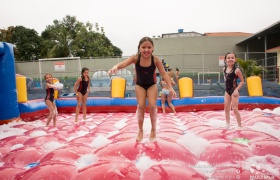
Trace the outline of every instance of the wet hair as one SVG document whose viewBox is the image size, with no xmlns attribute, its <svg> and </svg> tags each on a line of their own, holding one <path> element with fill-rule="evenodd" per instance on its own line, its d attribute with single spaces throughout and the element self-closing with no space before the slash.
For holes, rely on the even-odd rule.
<svg viewBox="0 0 280 180">
<path fill-rule="evenodd" d="M 226 60 L 228 55 L 230 54 L 234 54 L 234 55 L 236 59 L 236 54 L 233 52 L 230 52 L 226 53 L 224 60 L 224 64 L 225 64 L 224 66 L 226 69 L 227 65 Z M 236 67 L 236 61 L 234 64 L 234 67 Z"/>
<path fill-rule="evenodd" d="M 86 67 L 83 67 L 81 71 L 81 76 L 84 81 L 84 78 L 83 74 L 86 70 L 90 70 Z"/>
<path fill-rule="evenodd" d="M 48 73 L 47 72 L 44 76 L 45 81 L 46 80 L 46 76 L 49 75 L 52 77 L 53 77 L 52 74 Z"/>
<path fill-rule="evenodd" d="M 154 46 L 153 40 L 149 37 L 146 36 L 142 38 L 139 42 L 137 50 L 138 58 L 138 62 L 140 59 L 141 55 L 140 50 L 139 50 L 142 43 L 146 41 L 148 41 Z"/>
</svg>

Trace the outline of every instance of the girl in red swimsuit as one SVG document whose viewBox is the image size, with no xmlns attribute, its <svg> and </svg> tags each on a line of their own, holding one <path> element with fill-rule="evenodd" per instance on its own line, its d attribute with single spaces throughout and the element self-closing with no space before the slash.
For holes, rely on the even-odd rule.
<svg viewBox="0 0 280 180">
<path fill-rule="evenodd" d="M 136 82 L 135 89 L 137 101 L 138 105 L 136 115 L 137 113 L 139 131 L 136 140 L 141 142 L 143 138 L 143 129 L 144 115 L 146 107 L 146 99 L 148 99 L 148 107 L 150 115 L 151 122 L 151 126 L 150 140 L 152 141 L 156 140 L 156 131 L 157 109 L 157 105 L 156 103 L 158 94 L 158 90 L 156 82 L 156 68 L 158 69 L 162 77 L 166 80 L 167 88 L 169 91 L 171 96 L 176 97 L 176 94 L 171 84 L 170 79 L 165 70 L 161 61 L 158 57 L 152 55 L 154 48 L 153 40 L 148 37 L 143 37 L 140 41 L 138 47 L 138 53 L 119 63 L 109 70 L 107 74 L 116 74 L 117 70 L 124 68 L 131 64 L 135 64 L 136 78 Z"/>
<path fill-rule="evenodd" d="M 230 109 L 232 108 L 236 117 L 237 123 L 238 123 L 238 127 L 236 128 L 241 129 L 242 127 L 240 114 L 238 109 L 239 95 L 239 91 L 243 85 L 244 83 L 244 79 L 241 70 L 235 66 L 236 61 L 236 57 L 235 53 L 230 52 L 225 55 L 225 67 L 223 68 L 225 83 L 226 89 L 224 99 L 224 106 L 226 122 L 226 128 L 228 129 L 230 125 Z M 238 85 L 237 82 L 238 77 L 240 79 L 240 83 Z"/>
</svg>

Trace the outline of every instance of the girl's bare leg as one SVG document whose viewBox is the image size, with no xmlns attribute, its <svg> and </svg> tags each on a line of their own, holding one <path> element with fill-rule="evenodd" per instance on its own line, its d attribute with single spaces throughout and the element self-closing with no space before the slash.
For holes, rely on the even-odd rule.
<svg viewBox="0 0 280 180">
<path fill-rule="evenodd" d="M 77 123 L 78 122 L 78 118 L 79 114 L 82 101 L 82 94 L 80 93 L 79 92 L 78 96 L 76 110 L 75 123 Z"/>
<path fill-rule="evenodd" d="M 144 117 L 145 113 L 146 105 L 146 99 L 147 93 L 145 89 L 143 87 L 136 85 L 135 88 L 137 101 L 138 103 L 137 107 L 136 116 L 137 117 L 139 130 L 138 133 L 136 140 L 138 141 L 142 141 L 144 133 L 143 130 Z"/>
<path fill-rule="evenodd" d="M 53 108 L 54 112 L 53 121 L 53 126 L 56 127 L 56 123 L 57 115 L 58 115 L 57 108 L 55 104 L 55 102 L 53 102 Z"/>
<path fill-rule="evenodd" d="M 171 95 L 170 94 L 167 98 L 168 104 L 171 109 L 173 113 L 176 113 L 176 111 L 174 106 L 171 101 L 172 99 Z"/>
<path fill-rule="evenodd" d="M 165 95 L 162 94 L 161 97 L 162 111 L 162 113 L 166 113 L 165 107 L 165 103 L 166 99 Z"/>
<path fill-rule="evenodd" d="M 236 117 L 236 118 L 238 125 L 238 129 L 241 129 L 242 127 L 241 121 L 241 117 L 239 112 L 238 107 L 239 96 L 232 96 L 232 108 Z"/>
<path fill-rule="evenodd" d="M 53 107 L 53 103 L 49 100 L 46 100 L 45 102 L 49 110 L 49 114 L 46 125 L 47 127 L 50 123 L 50 122 L 54 116 L 55 109 L 54 111 Z"/>
<path fill-rule="evenodd" d="M 226 120 L 226 128 L 228 129 L 230 125 L 230 110 L 231 98 L 227 92 L 225 92 L 224 103 L 225 118 Z"/>
<path fill-rule="evenodd" d="M 83 120 L 86 120 L 87 106 L 86 108 L 87 99 L 87 95 L 89 94 L 85 94 L 83 97 L 82 102 L 82 106 L 83 116 Z"/>
<path fill-rule="evenodd" d="M 152 85 L 147 91 L 148 103 L 150 116 L 151 122 L 151 131 L 149 140 L 151 141 L 155 141 L 156 139 L 156 132 L 157 116 L 157 107 L 156 103 L 157 99 L 157 87 L 156 85 Z"/>
<path fill-rule="evenodd" d="M 144 116 L 144 112 L 145 114 L 144 109 L 145 108 L 141 107 L 138 106 L 136 114 L 138 121 L 138 125 L 139 129 L 138 134 L 136 140 L 138 141 L 142 141 L 143 137 L 143 130 Z"/>
<path fill-rule="evenodd" d="M 156 140 L 156 132 L 157 116 L 157 108 L 155 107 L 149 107 L 149 111 L 151 120 L 151 124 L 152 128 L 151 126 L 151 131 L 149 140 L 152 141 Z"/>
</svg>

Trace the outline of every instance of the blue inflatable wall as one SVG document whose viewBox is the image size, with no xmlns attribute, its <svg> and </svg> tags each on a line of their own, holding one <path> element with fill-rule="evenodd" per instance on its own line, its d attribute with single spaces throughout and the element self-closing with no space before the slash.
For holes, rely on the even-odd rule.
<svg viewBox="0 0 280 180">
<path fill-rule="evenodd" d="M 0 86 L 1 84 L 0 91 L 0 123 L 4 120 L 12 120 L 19 117 L 20 115 L 17 98 L 16 86 L 15 65 L 14 60 L 13 45 L 8 43 L 0 42 Z"/>
</svg>

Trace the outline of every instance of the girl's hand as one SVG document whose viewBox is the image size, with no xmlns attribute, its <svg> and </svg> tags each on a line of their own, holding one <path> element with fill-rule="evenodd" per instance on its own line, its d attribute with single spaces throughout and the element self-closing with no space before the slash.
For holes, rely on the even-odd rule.
<svg viewBox="0 0 280 180">
<path fill-rule="evenodd" d="M 238 90 L 234 90 L 233 95 L 234 97 L 238 97 L 239 95 L 239 91 Z"/>
<path fill-rule="evenodd" d="M 170 95 L 174 98 L 178 97 L 177 96 L 176 93 L 172 87 L 170 88 L 169 89 Z"/>
<path fill-rule="evenodd" d="M 79 97 L 79 96 L 77 91 L 76 96 L 77 101 Z"/>
<path fill-rule="evenodd" d="M 108 72 L 109 75 L 114 74 L 116 74 L 118 69 L 116 65 L 114 67 L 113 65 L 113 69 L 112 67 Z"/>
</svg>

